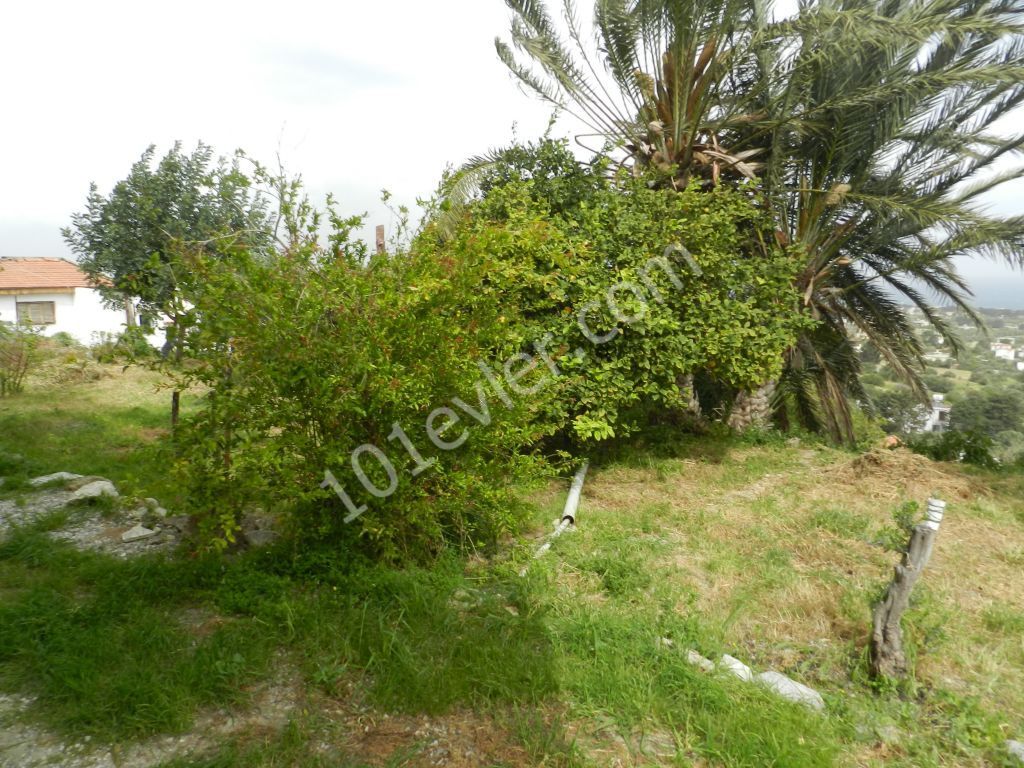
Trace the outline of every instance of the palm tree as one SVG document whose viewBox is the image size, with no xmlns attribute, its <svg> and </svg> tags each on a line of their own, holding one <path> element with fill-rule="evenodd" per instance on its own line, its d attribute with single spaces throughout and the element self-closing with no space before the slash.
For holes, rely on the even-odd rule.
<svg viewBox="0 0 1024 768">
<path fill-rule="evenodd" d="M 935 298 L 956 305 L 980 322 L 969 306 L 970 291 L 952 261 L 959 256 L 994 256 L 1024 266 L 1024 217 L 1001 218 L 984 213 L 978 196 L 1022 174 L 1020 166 L 996 172 L 999 162 L 1014 155 L 1024 143 L 1024 134 L 1001 138 L 997 124 L 1024 99 L 1022 27 L 1013 15 L 1021 10 L 1020 2 L 883 2 L 844 0 L 805 6 L 796 18 L 780 24 L 758 23 L 759 87 L 752 90 L 764 118 L 747 139 L 766 145 L 761 180 L 768 199 L 774 206 L 781 239 L 801 253 L 804 265 L 797 284 L 807 307 L 820 322 L 816 330 L 801 337 L 788 356 L 782 388 L 804 426 L 826 429 L 836 440 L 853 438 L 849 399 L 867 400 L 859 382 L 860 365 L 850 331 L 874 345 L 894 372 L 923 398 L 921 345 L 899 302 L 915 304 L 955 350 L 960 346 L 955 332 L 934 309 Z"/>
<path fill-rule="evenodd" d="M 637 0 L 597 0 L 594 21 L 602 61 L 598 62 L 584 41 L 573 2 L 566 0 L 562 9 L 566 32 L 564 40 L 542 2 L 531 0 L 505 0 L 515 14 L 511 29 L 512 45 L 496 39 L 497 54 L 526 88 L 590 127 L 596 135 L 623 147 L 637 171 L 653 171 L 675 187 L 684 188 L 694 176 L 715 183 L 723 176 L 755 177 L 757 148 L 733 152 L 728 142 L 734 128 L 752 120 L 744 109 L 745 78 L 753 74 L 756 61 L 751 54 L 749 29 L 756 15 L 756 0 L 695 0 L 688 2 Z M 532 68 L 517 60 L 515 50 L 527 56 L 536 66 Z"/>
<path fill-rule="evenodd" d="M 1024 219 L 985 215 L 978 196 L 1022 174 L 1020 167 L 994 172 L 1024 144 L 1024 135 L 999 136 L 997 123 L 1019 106 L 1024 95 L 1024 29 L 1019 22 L 1022 0 L 822 0 L 803 3 L 795 18 L 776 22 L 762 0 L 596 0 L 594 23 L 601 61 L 596 64 L 583 39 L 572 0 L 564 0 L 565 36 L 561 35 L 541 1 L 505 0 L 514 13 L 511 46 L 498 40 L 498 54 L 526 88 L 591 126 L 595 133 L 625 149 L 624 162 L 666 184 L 721 183 L 755 175 L 777 219 L 778 240 L 801 255 L 804 265 L 797 283 L 807 309 L 819 322 L 816 330 L 802 336 L 787 354 L 785 374 L 775 402 L 782 417 L 789 402 L 804 425 L 825 430 L 838 440 L 852 438 L 850 398 L 864 400 L 852 334 L 857 331 L 873 343 L 896 373 L 923 396 L 921 346 L 902 309 L 901 299 L 920 307 L 935 329 L 957 348 L 957 336 L 935 310 L 934 299 L 951 302 L 970 312 L 968 287 L 955 271 L 952 259 L 965 255 L 991 255 L 1024 266 Z M 534 65 L 517 60 L 516 49 Z"/>
</svg>

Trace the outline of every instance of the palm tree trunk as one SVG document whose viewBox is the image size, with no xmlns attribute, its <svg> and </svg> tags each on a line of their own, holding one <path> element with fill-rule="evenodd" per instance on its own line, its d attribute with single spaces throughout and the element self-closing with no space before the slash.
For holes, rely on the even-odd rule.
<svg viewBox="0 0 1024 768">
<path fill-rule="evenodd" d="M 752 391 L 743 390 L 738 393 L 734 401 L 733 407 L 727 422 L 729 427 L 738 432 L 743 432 L 753 428 L 764 428 L 770 426 L 772 413 L 772 402 L 774 398 L 777 382 L 771 381 Z"/>
</svg>

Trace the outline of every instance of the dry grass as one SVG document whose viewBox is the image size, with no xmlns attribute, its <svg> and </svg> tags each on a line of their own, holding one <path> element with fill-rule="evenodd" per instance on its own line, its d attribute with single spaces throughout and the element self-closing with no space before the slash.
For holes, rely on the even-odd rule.
<svg viewBox="0 0 1024 768">
<path fill-rule="evenodd" d="M 604 600 L 599 582 L 578 570 L 576 558 L 625 540 L 659 542 L 648 562 L 653 579 L 648 596 L 674 589 L 681 595 L 675 611 L 697 616 L 703 625 L 720 628 L 721 647 L 759 668 L 777 668 L 828 692 L 848 691 L 857 679 L 864 683 L 862 662 L 868 641 L 871 607 L 900 556 L 878 544 L 880 532 L 894 529 L 893 511 L 910 500 L 923 506 L 934 495 L 949 503 L 936 550 L 907 618 L 908 633 L 916 658 L 915 680 L 920 691 L 943 691 L 979 701 L 981 708 L 1005 724 L 1006 739 L 1024 734 L 1024 557 L 1024 512 L 1015 482 L 966 473 L 958 466 L 938 464 L 904 450 L 875 450 L 859 456 L 833 450 L 775 446 L 732 449 L 727 461 L 669 460 L 635 468 L 616 466 L 593 474 L 588 483 L 575 542 L 557 567 L 559 583 L 584 604 Z M 902 747 L 875 743 L 852 745 L 846 755 L 850 764 L 873 764 L 895 757 Z M 945 765 L 974 764 L 973 758 L 952 754 Z M 941 716 L 927 726 L 942 730 Z"/>
</svg>

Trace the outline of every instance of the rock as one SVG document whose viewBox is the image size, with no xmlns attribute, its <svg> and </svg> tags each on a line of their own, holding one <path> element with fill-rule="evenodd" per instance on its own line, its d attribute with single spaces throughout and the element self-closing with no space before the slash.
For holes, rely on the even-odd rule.
<svg viewBox="0 0 1024 768">
<path fill-rule="evenodd" d="M 819 693 L 810 688 L 787 677 L 779 672 L 767 671 L 756 676 L 755 681 L 768 688 L 783 698 L 809 707 L 818 711 L 824 711 L 825 703 Z"/>
<path fill-rule="evenodd" d="M 121 535 L 122 542 L 129 543 L 139 541 L 155 536 L 158 533 L 141 525 L 137 525 Z"/>
<path fill-rule="evenodd" d="M 99 479 L 82 486 L 73 492 L 71 501 L 75 501 L 85 499 L 96 498 L 102 496 L 111 496 L 117 498 L 119 494 L 115 486 L 108 480 Z"/>
<path fill-rule="evenodd" d="M 721 658 L 720 665 L 734 675 L 742 680 L 749 682 L 753 680 L 753 672 L 749 667 L 737 659 L 725 653 Z"/>
<path fill-rule="evenodd" d="M 688 651 L 687 650 L 686 659 L 690 664 L 699 668 L 703 671 L 707 673 L 714 671 L 716 665 L 711 660 L 704 657 L 692 649 Z"/>
<path fill-rule="evenodd" d="M 177 531 L 182 534 L 189 534 L 192 530 L 192 522 L 190 516 L 186 515 L 177 515 L 179 516 L 168 517 L 163 520 L 162 524 Z"/>
<path fill-rule="evenodd" d="M 76 491 L 85 486 L 97 481 L 103 480 L 107 479 L 99 476 L 98 476 L 83 476 L 74 480 L 67 482 L 66 489 L 69 491 Z"/>
<path fill-rule="evenodd" d="M 797 437 L 793 437 L 786 440 L 786 445 L 792 448 L 796 448 L 800 447 L 802 443 L 801 438 Z"/>
<path fill-rule="evenodd" d="M 167 510 L 160 505 L 159 501 L 153 498 L 144 498 L 144 503 L 149 511 L 159 517 L 166 517 L 168 513 Z"/>
<path fill-rule="evenodd" d="M 1024 742 L 1012 740 L 1008 740 L 1006 743 L 1006 747 L 1011 757 L 1015 758 L 1019 763 L 1024 764 Z"/>
<path fill-rule="evenodd" d="M 49 475 L 38 477 L 28 481 L 28 485 L 35 487 L 45 485 L 52 482 L 63 481 L 71 481 L 81 479 L 82 475 L 66 472 L 59 472 Z"/>
</svg>

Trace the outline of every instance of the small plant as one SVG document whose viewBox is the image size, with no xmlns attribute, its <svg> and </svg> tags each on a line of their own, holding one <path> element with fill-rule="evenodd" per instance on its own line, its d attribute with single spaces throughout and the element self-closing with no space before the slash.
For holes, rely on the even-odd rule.
<svg viewBox="0 0 1024 768">
<path fill-rule="evenodd" d="M 127 328 L 121 334 L 99 333 L 94 335 L 95 340 L 91 350 L 91 355 L 97 362 L 104 363 L 133 362 L 152 359 L 156 356 L 157 352 L 149 343 L 142 328 Z"/>
<path fill-rule="evenodd" d="M 79 344 L 72 335 L 66 332 L 62 331 L 49 336 L 51 342 L 57 346 L 63 348 L 69 348 L 77 346 Z"/>
<path fill-rule="evenodd" d="M 887 526 L 881 529 L 876 536 L 874 542 L 888 551 L 904 554 L 914 527 L 920 518 L 921 507 L 917 501 L 906 501 L 893 512 L 894 525 Z"/>
<path fill-rule="evenodd" d="M 39 335 L 32 329 L 0 322 L 0 398 L 21 393 L 24 389 L 25 379 L 38 360 Z"/>
</svg>

